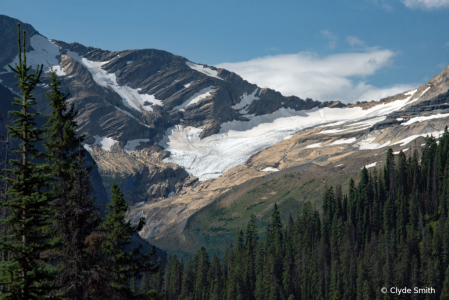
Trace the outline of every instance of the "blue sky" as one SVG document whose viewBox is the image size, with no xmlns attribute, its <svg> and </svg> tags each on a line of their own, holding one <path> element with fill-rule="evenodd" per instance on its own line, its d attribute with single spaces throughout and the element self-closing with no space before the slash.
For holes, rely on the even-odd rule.
<svg viewBox="0 0 449 300">
<path fill-rule="evenodd" d="M 246 79 L 263 87 L 270 87 L 280 91 L 285 95 L 294 95 L 322 100 L 341 100 L 345 102 L 374 99 L 403 91 L 426 82 L 449 64 L 449 0 L 351 0 L 327 1 L 207 0 L 109 1 L 37 1 L 1 0 L 0 13 L 17 18 L 32 25 L 42 34 L 50 38 L 112 50 L 147 48 L 162 49 L 185 57 L 194 62 L 225 67 L 236 72 Z"/>
</svg>

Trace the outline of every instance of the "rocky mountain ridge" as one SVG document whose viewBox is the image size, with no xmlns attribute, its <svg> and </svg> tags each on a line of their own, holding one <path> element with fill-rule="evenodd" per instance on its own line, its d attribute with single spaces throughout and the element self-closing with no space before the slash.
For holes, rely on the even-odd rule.
<svg viewBox="0 0 449 300">
<path fill-rule="evenodd" d="M 140 167 L 132 168 L 134 158 L 122 156 L 120 166 L 105 159 L 111 151 L 127 154 L 137 149 L 152 148 L 144 153 L 166 153 L 156 156 L 160 160 L 166 157 L 168 152 L 164 151 L 159 145 L 167 129 L 177 126 L 185 128 L 201 128 L 199 137 L 204 138 L 220 132 L 221 124 L 237 120 L 246 121 L 250 115 L 257 116 L 275 112 L 282 108 L 292 108 L 297 111 L 327 106 L 340 107 L 345 105 L 339 102 L 330 102 L 322 103 L 309 99 L 303 100 L 297 97 L 284 97 L 278 92 L 268 89 L 261 89 L 245 81 L 236 74 L 223 69 L 192 63 L 185 58 L 161 50 L 151 49 L 138 50 L 110 51 L 84 46 L 78 43 L 68 43 L 46 39 L 30 25 L 5 16 L 1 16 L 2 27 L 1 44 L 13 50 L 4 53 L 3 60 L 10 63 L 14 61 L 16 48 L 16 25 L 18 21 L 28 30 L 27 43 L 30 51 L 28 55 L 33 63 L 52 63 L 57 70 L 64 87 L 71 95 L 70 101 L 79 111 L 80 134 L 86 134 L 86 144 L 89 149 L 99 148 L 93 153 L 103 175 L 115 177 L 131 177 L 142 172 L 145 162 Z M 159 186 L 148 191 L 138 200 L 155 199 L 166 196 L 181 184 L 188 174 L 184 173 L 175 180 L 149 181 Z M 0 76 L 1 84 L 17 93 L 18 89 L 14 85 L 15 80 L 5 63 Z M 155 168 L 165 174 L 178 174 L 172 165 L 151 163 L 149 169 Z M 37 99 L 44 99 L 48 78 L 44 77 L 44 83 L 36 92 Z M 47 106 L 44 101 L 40 101 L 39 111 L 47 112 Z M 116 165 L 113 174 L 109 167 Z"/>
<path fill-rule="evenodd" d="M 201 220 L 211 206 L 229 207 L 238 202 L 243 191 L 279 176 L 301 170 L 302 178 L 311 178 L 320 174 L 344 178 L 357 173 L 365 165 L 370 166 L 381 165 L 381 160 L 373 160 L 391 146 L 397 151 L 431 133 L 438 135 L 447 123 L 448 83 L 448 68 L 417 89 L 375 101 L 345 104 L 338 101 L 322 102 L 294 97 L 285 97 L 278 92 L 249 83 L 236 74 L 223 69 L 194 63 L 183 57 L 155 49 L 109 51 L 78 44 L 46 39 L 30 25 L 23 24 L 27 29 L 28 56 L 33 63 L 45 63 L 50 62 L 60 77 L 65 92 L 72 94 L 69 100 L 79 111 L 79 132 L 86 135 L 85 147 L 95 160 L 106 187 L 113 182 L 119 182 L 129 202 L 133 204 L 128 217 L 133 221 L 144 215 L 148 221 L 140 236 L 168 249 L 179 250 L 188 245 L 194 245 L 193 220 Z M 17 92 L 13 75 L 4 65 L 15 61 L 17 20 L 0 15 L 0 44 L 12 50 L 0 52 L 0 93 Z M 49 112 L 44 97 L 48 87 L 48 74 L 44 74 L 44 82 L 35 92 L 41 113 Z M 310 184 L 303 188 L 302 196 L 312 200 L 320 197 L 312 190 L 320 187 Z M 254 207 L 272 204 L 269 196 L 265 202 L 255 198 Z M 244 219 L 242 212 L 231 209 L 233 218 Z M 229 228 L 217 221 L 213 228 Z M 255 211 L 262 217 L 265 209 Z"/>
</svg>

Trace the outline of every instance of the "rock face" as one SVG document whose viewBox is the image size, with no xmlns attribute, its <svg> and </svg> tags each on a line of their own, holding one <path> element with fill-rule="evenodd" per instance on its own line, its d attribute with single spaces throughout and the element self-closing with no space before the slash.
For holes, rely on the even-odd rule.
<svg viewBox="0 0 449 300">
<path fill-rule="evenodd" d="M 160 144 L 169 128 L 198 128 L 200 140 L 219 133 L 224 122 L 247 121 L 250 116 L 261 116 L 277 112 L 281 108 L 289 108 L 295 111 L 308 110 L 320 107 L 342 107 L 342 103 L 322 103 L 309 99 L 303 100 L 297 97 L 285 97 L 272 89 L 261 89 L 249 83 L 236 74 L 223 69 L 193 63 L 180 56 L 156 49 L 109 51 L 73 43 L 45 39 L 30 25 L 23 25 L 28 32 L 27 39 L 29 46 L 28 59 L 36 63 L 46 63 L 49 54 L 54 53 L 52 59 L 62 82 L 64 92 L 69 92 L 71 96 L 69 100 L 78 110 L 79 133 L 86 135 L 86 146 L 97 163 L 100 173 L 107 183 L 113 181 L 126 182 L 131 187 L 127 193 L 131 203 L 161 199 L 178 190 L 191 180 L 188 173 L 180 167 L 162 161 L 170 155 Z M 2 54 L 0 68 L 13 61 L 16 55 L 16 20 L 1 15 L 2 32 L 1 39 L 3 47 L 15 50 Z M 43 76 L 43 84 L 34 92 L 39 104 L 37 109 L 43 113 L 49 113 L 47 103 L 43 100 L 48 87 L 48 73 Z M 1 85 L 18 93 L 12 71 L 0 74 Z M 2 72 L 9 70 L 3 67 Z"/>
<path fill-rule="evenodd" d="M 28 55 L 33 62 L 42 63 L 50 59 L 62 82 L 63 91 L 71 93 L 69 100 L 78 111 L 79 132 L 86 135 L 85 146 L 97 164 L 98 170 L 106 187 L 118 181 L 132 206 L 128 218 L 136 221 L 142 216 L 147 217 L 147 224 L 141 232 L 141 236 L 167 248 L 179 250 L 193 241 L 191 218 L 199 219 L 209 205 L 217 203 L 227 208 L 242 188 L 273 177 L 298 170 L 311 177 L 326 173 L 343 178 L 356 173 L 365 165 L 382 162 L 373 160 L 388 148 L 401 149 L 431 133 L 439 135 L 447 122 L 449 68 L 445 70 L 417 89 L 375 101 L 344 105 L 339 101 L 322 102 L 294 97 L 285 97 L 278 92 L 249 83 L 236 74 L 223 69 L 194 63 L 183 57 L 155 49 L 109 51 L 73 43 L 45 39 L 30 25 L 24 25 L 27 31 Z M 0 68 L 14 60 L 16 52 L 2 49 L 15 49 L 17 20 L 0 15 Z M 0 95 L 18 93 L 13 74 L 2 69 L 0 73 Z M 47 104 L 44 100 L 49 80 L 47 72 L 43 77 L 43 84 L 35 90 L 39 112 L 48 113 Z M 0 98 L 3 113 L 6 109 L 5 98 Z M 242 212 L 234 211 L 238 217 Z"/>
<path fill-rule="evenodd" d="M 26 32 L 26 40 L 25 42 L 27 51 L 31 50 L 30 41 L 30 37 L 35 34 L 39 34 L 30 24 L 24 23 L 19 20 L 5 16 L 6 15 L 0 15 L 0 54 L 0 66 L 4 66 L 11 62 L 17 55 L 18 51 L 18 43 L 17 38 L 18 30 L 17 25 L 20 24 L 21 35 L 24 29 Z"/>
</svg>

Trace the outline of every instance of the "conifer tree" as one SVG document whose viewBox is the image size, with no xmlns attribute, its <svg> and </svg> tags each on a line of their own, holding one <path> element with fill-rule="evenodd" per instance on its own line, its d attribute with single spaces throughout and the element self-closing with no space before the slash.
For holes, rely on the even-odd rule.
<svg viewBox="0 0 449 300">
<path fill-rule="evenodd" d="M 210 299 L 213 300 L 219 300 L 222 293 L 222 275 L 220 263 L 218 256 L 214 254 L 209 272 L 210 286 Z"/>
<path fill-rule="evenodd" d="M 9 157 L 11 149 L 11 142 L 10 135 L 7 131 L 5 136 L 0 136 L 3 140 L 2 143 L 3 143 L 2 147 L 5 151 L 5 156 L 0 163 L 3 167 L 2 169 L 2 173 L 4 176 L 8 176 L 8 173 L 3 170 L 9 168 Z M 5 195 L 8 188 L 8 182 L 4 180 L 0 180 L 0 201 L 7 202 L 9 198 Z M 6 224 L 0 224 L 0 236 L 5 236 L 8 234 L 9 226 Z M 4 207 L 0 207 L 0 218 L 4 219 L 9 216 L 8 210 Z M 12 124 L 11 118 L 5 119 L 0 118 L 0 121 L 5 127 Z M 6 252 L 0 252 L 0 261 L 6 261 L 8 253 Z M 5 286 L 1 286 L 0 290 L 4 290 Z"/>
<path fill-rule="evenodd" d="M 162 268 L 162 261 L 160 256 L 158 259 L 158 263 L 157 267 L 158 269 L 156 273 L 151 278 L 152 286 L 151 284 L 152 289 L 157 291 L 157 293 L 161 294 L 162 292 L 162 288 L 164 281 L 164 272 Z"/>
<path fill-rule="evenodd" d="M 441 299 L 448 300 L 449 300 L 449 266 L 445 271 L 445 279 L 443 283 L 443 289 L 441 295 Z"/>
<path fill-rule="evenodd" d="M 193 287 L 194 283 L 193 279 L 194 277 L 192 269 L 192 262 L 193 261 L 189 260 L 185 263 L 184 269 L 183 276 L 182 274 L 181 293 L 179 299 L 182 300 L 186 300 L 193 299 Z"/>
<path fill-rule="evenodd" d="M 110 286 L 115 293 L 112 299 L 136 299 L 156 296 L 156 292 L 152 290 L 143 294 L 132 292 L 128 284 L 132 277 L 141 278 L 143 272 L 157 272 L 157 268 L 152 261 L 152 257 L 155 253 L 155 247 L 150 254 L 143 254 L 140 252 L 142 245 L 126 253 L 126 249 L 131 243 L 132 236 L 136 233 L 141 230 L 146 221 L 142 217 L 136 227 L 132 226 L 130 222 L 125 220 L 125 215 L 128 209 L 128 204 L 125 200 L 123 194 L 117 184 L 113 184 L 112 187 L 111 203 L 107 204 L 107 215 L 100 227 L 106 232 L 107 236 L 101 247 L 109 263 L 108 268 L 110 272 Z"/>
<path fill-rule="evenodd" d="M 139 288 L 139 292 L 142 294 L 146 293 L 150 288 L 148 274 L 148 272 L 144 272 L 141 279 Z"/>
<path fill-rule="evenodd" d="M 245 237 L 245 246 L 248 251 L 248 253 L 252 255 L 255 249 L 255 248 L 258 244 L 257 228 L 256 221 L 256 216 L 253 214 L 251 214 L 250 219 L 249 223 L 248 221 Z"/>
<path fill-rule="evenodd" d="M 74 299 L 84 299 L 85 295 L 89 294 L 91 287 L 89 283 L 94 275 L 98 277 L 100 269 L 98 266 L 98 262 L 90 252 L 88 246 L 85 241 L 88 236 L 93 233 L 99 224 L 98 209 L 94 204 L 93 189 L 89 174 L 90 168 L 84 166 L 85 151 L 81 146 L 84 136 L 78 137 L 76 131 L 77 124 L 75 118 L 77 114 L 73 105 L 68 109 L 66 101 L 68 94 L 63 94 L 60 90 L 60 82 L 57 77 L 56 73 L 52 71 L 50 81 L 51 92 L 46 94 L 52 111 L 46 126 L 45 136 L 46 140 L 44 144 L 48 152 L 47 158 L 51 164 L 51 169 L 53 177 L 53 191 L 55 199 L 54 205 L 55 229 L 55 235 L 60 237 L 65 246 L 56 254 L 56 258 L 61 264 L 56 282 L 67 297 Z"/>
<path fill-rule="evenodd" d="M 10 226 L 9 235 L 0 238 L 0 251 L 9 252 L 8 260 L 0 263 L 1 277 L 1 284 L 5 284 L 9 287 L 6 292 L 0 295 L 1 299 L 41 299 L 48 296 L 49 292 L 56 288 L 51 284 L 56 275 L 56 271 L 54 267 L 47 263 L 48 259 L 43 253 L 56 249 L 59 245 L 51 240 L 51 235 L 45 232 L 44 228 L 51 225 L 52 212 L 49 204 L 53 200 L 48 188 L 51 177 L 48 164 L 35 162 L 44 156 L 35 146 L 41 141 L 42 130 L 36 127 L 35 118 L 40 114 L 32 112 L 32 108 L 36 103 L 32 93 L 37 84 L 41 82 L 39 78 L 42 72 L 42 66 L 37 65 L 34 73 L 29 72 L 33 66 L 28 66 L 26 61 L 25 32 L 23 38 L 23 48 L 20 39 L 20 26 L 19 24 L 18 44 L 19 48 L 18 63 L 13 67 L 9 66 L 18 79 L 17 86 L 21 89 L 22 98 L 15 98 L 13 104 L 21 107 L 20 111 L 10 112 L 18 118 L 14 122 L 14 127 L 8 126 L 8 130 L 12 137 L 22 140 L 21 149 L 13 152 L 21 156 L 21 160 L 11 160 L 10 165 L 14 168 L 6 170 L 7 176 L 2 178 L 10 184 L 6 194 L 9 198 L 8 202 L 0 204 L 11 212 L 8 217 L 0 221 Z"/>
<path fill-rule="evenodd" d="M 207 287 L 209 286 L 208 275 L 210 264 L 209 258 L 206 250 L 203 246 L 198 252 L 195 258 L 195 280 L 194 291 L 198 298 L 199 299 L 208 299 L 209 291 Z"/>
</svg>

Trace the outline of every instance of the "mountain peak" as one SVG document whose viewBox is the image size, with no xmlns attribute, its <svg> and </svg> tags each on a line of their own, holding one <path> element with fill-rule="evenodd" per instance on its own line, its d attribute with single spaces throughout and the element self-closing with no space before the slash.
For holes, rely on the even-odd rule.
<svg viewBox="0 0 449 300">
<path fill-rule="evenodd" d="M 449 66 L 447 66 L 444 70 L 432 78 L 428 83 L 440 89 L 445 89 L 446 91 L 449 87 Z"/>
<path fill-rule="evenodd" d="M 26 32 L 26 47 L 27 51 L 31 50 L 30 42 L 30 38 L 34 35 L 40 33 L 31 25 L 20 21 L 20 20 L 4 15 L 0 15 L 0 54 L 0 68 L 11 62 L 18 53 L 17 42 L 17 24 L 20 24 L 21 35 L 25 29 Z"/>
</svg>

